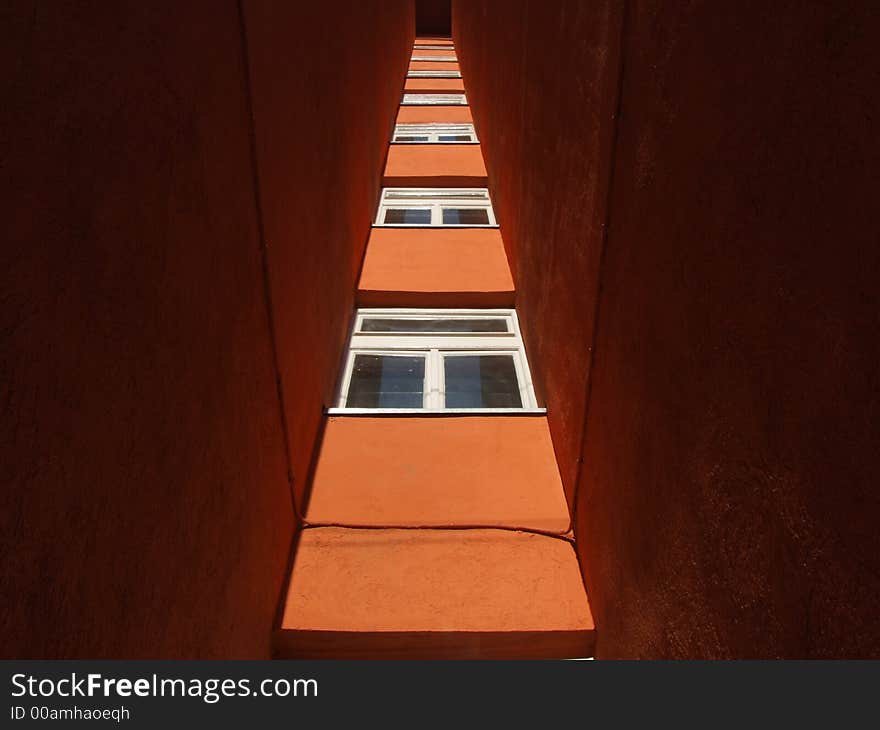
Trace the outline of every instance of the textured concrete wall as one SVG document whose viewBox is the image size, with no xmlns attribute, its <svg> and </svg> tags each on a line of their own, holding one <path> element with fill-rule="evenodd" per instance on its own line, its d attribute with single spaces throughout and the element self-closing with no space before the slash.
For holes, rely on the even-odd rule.
<svg viewBox="0 0 880 730">
<path fill-rule="evenodd" d="M 413 3 L 407 0 L 367 3 L 350 0 L 333 6 L 253 1 L 246 4 L 246 20 L 251 58 L 260 176 L 277 337 L 297 501 L 302 504 L 323 407 L 333 405 L 340 360 L 354 302 L 355 288 L 380 189 L 380 173 L 383 168 L 414 37 Z"/>
<path fill-rule="evenodd" d="M 12 184 L 5 197 L 6 234 L 0 251 L 0 654 L 19 657 L 267 657 L 294 526 L 264 287 L 241 22 L 237 3 L 10 3 L 3 5 L 4 172 Z M 318 387 L 344 333 L 395 106 L 374 84 L 401 87 L 413 17 L 369 19 L 360 4 L 278 16 L 271 35 L 262 25 L 272 16 L 272 5 L 247 4 L 255 90 L 261 186 L 275 290 L 305 291 L 309 303 L 285 318 L 274 305 L 287 376 L 292 340 L 310 354 L 299 363 L 300 382 L 290 389 L 292 429 L 304 450 L 317 431 L 314 410 L 296 390 Z M 397 73 L 375 83 L 359 96 L 350 87 L 370 77 Z M 284 205 L 297 236 L 278 233 Z M 263 158 L 278 153 L 290 168 L 285 174 Z M 293 45 L 301 55 L 295 72 L 285 65 Z M 303 251 L 336 252 L 308 260 Z M 285 247 L 298 246 L 298 265 Z"/>
<path fill-rule="evenodd" d="M 598 657 L 878 656 L 880 647 L 875 600 L 880 590 L 880 536 L 877 521 L 880 308 L 876 288 L 880 266 L 876 206 L 878 143 L 870 122 L 878 117 L 879 64 L 872 45 L 880 26 L 874 3 L 689 4 L 686 8 L 653 2 L 627 2 L 622 16 L 610 23 L 602 4 L 459 2 L 454 7 L 454 33 L 501 223 L 514 262 L 521 319 L 530 328 L 531 355 L 543 371 L 553 431 L 564 477 L 571 482 L 572 425 L 552 415 L 570 399 L 583 403 L 583 385 L 565 377 L 571 367 L 584 374 L 587 349 L 596 348 L 577 499 L 578 548 L 598 626 Z M 592 259 L 600 255 L 603 224 L 608 226 L 595 337 L 589 336 L 597 274 Z M 623 49 L 619 128 L 613 146 L 616 62 Z M 549 73 L 541 54 L 570 62 L 565 72 Z M 611 191 L 607 215 L 594 203 L 596 186 Z M 596 173 L 614 149 L 614 167 Z M 574 270 L 568 278 L 556 273 L 560 264 Z M 559 327 L 582 318 L 579 330 Z M 578 200 L 591 214 L 570 210 Z M 589 89 L 604 78 L 598 97 Z"/>
<path fill-rule="evenodd" d="M 573 504 L 584 419 L 598 269 L 607 196 L 609 155 L 616 88 L 620 11 L 615 2 L 542 4 L 534 2 L 491 2 L 457 3 L 454 8 L 455 40 L 472 111 L 489 173 L 492 198 L 516 281 L 518 309 L 523 313 L 523 333 L 537 378 L 543 385 L 556 452 L 569 503 Z"/>
</svg>

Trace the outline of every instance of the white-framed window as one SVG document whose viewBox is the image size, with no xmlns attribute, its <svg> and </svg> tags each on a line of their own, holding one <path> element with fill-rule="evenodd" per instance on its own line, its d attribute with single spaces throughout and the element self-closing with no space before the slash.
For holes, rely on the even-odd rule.
<svg viewBox="0 0 880 730">
<path fill-rule="evenodd" d="M 466 95 L 462 93 L 438 94 L 403 93 L 402 105 L 467 105 Z"/>
<path fill-rule="evenodd" d="M 487 188 L 383 188 L 375 223 L 378 226 L 426 227 L 493 227 L 497 225 Z"/>
<path fill-rule="evenodd" d="M 457 58 L 455 55 L 447 56 L 417 55 L 411 55 L 411 61 L 420 62 L 448 62 L 457 63 Z"/>
<path fill-rule="evenodd" d="M 435 78 L 460 79 L 461 75 L 460 71 L 448 70 L 410 70 L 407 74 L 407 78 Z"/>
<path fill-rule="evenodd" d="M 544 412 L 537 405 L 515 309 L 374 309 L 357 310 L 342 375 L 337 403 L 330 413 L 411 412 L 454 412 L 473 413 L 496 412 Z"/>
<path fill-rule="evenodd" d="M 397 124 L 391 142 L 400 143 L 473 143 L 478 142 L 473 124 L 457 123 L 430 123 L 426 124 Z"/>
</svg>

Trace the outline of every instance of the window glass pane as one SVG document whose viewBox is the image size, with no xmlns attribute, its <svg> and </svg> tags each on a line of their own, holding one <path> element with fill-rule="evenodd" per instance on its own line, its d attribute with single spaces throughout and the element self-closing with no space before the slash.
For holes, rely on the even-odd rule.
<svg viewBox="0 0 880 730">
<path fill-rule="evenodd" d="M 520 408 L 522 405 L 513 357 L 509 355 L 479 355 L 475 356 L 444 356 L 446 403 L 446 408 Z"/>
<path fill-rule="evenodd" d="M 412 224 L 414 225 L 431 223 L 431 209 L 403 208 L 405 209 L 386 209 L 383 223 L 390 224 Z"/>
<path fill-rule="evenodd" d="M 469 135 L 458 135 L 442 134 L 437 138 L 442 142 L 468 142 L 472 141 L 471 136 Z"/>
<path fill-rule="evenodd" d="M 398 135 L 394 139 L 395 142 L 428 142 L 430 137 L 426 136 L 399 135 Z"/>
<path fill-rule="evenodd" d="M 401 356 L 356 354 L 347 399 L 347 408 L 421 408 L 423 404 L 424 370 L 425 362 L 422 356 Z"/>
<path fill-rule="evenodd" d="M 443 208 L 443 224 L 483 225 L 489 224 L 488 210 L 480 208 Z"/>
<path fill-rule="evenodd" d="M 449 319 L 403 319 L 364 317 L 360 327 L 360 332 L 402 332 L 419 333 L 423 332 L 440 333 L 486 332 L 509 332 L 507 319 L 499 318 Z"/>
</svg>

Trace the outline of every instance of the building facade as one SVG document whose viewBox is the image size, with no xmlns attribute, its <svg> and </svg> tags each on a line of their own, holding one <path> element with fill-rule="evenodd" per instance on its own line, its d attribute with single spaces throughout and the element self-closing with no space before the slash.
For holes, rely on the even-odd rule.
<svg viewBox="0 0 880 730">
<path fill-rule="evenodd" d="M 454 46 L 449 38 L 416 38 L 384 172 L 383 184 L 357 290 L 357 307 L 340 373 L 337 401 L 329 410 L 297 548 L 276 649 L 284 657 L 531 658 L 582 657 L 592 655 L 594 627 L 573 544 L 571 522 L 545 415 L 535 391 L 515 309 L 515 289 L 487 185 L 487 176 Z"/>
</svg>

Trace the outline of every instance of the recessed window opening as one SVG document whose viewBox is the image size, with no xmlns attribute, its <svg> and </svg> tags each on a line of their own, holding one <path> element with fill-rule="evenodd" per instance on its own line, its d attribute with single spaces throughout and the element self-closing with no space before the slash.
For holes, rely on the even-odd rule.
<svg viewBox="0 0 880 730">
<path fill-rule="evenodd" d="M 448 70 L 410 70 L 407 74 L 407 78 L 437 78 L 458 79 L 462 78 L 460 71 Z"/>
<path fill-rule="evenodd" d="M 425 55 L 414 55 L 411 56 L 411 61 L 436 62 L 450 62 L 457 63 L 457 58 L 454 54 L 449 56 Z"/>
<path fill-rule="evenodd" d="M 360 309 L 357 313 L 341 380 L 337 405 L 330 413 L 411 411 L 480 413 L 487 412 L 539 412 L 515 312 L 509 309 L 483 310 L 429 309 Z"/>
<path fill-rule="evenodd" d="M 477 143 L 476 133 L 472 124 L 449 124 L 434 123 L 430 124 L 397 124 L 392 141 L 397 143 Z"/>
<path fill-rule="evenodd" d="M 467 105 L 466 95 L 461 93 L 455 94 L 432 94 L 404 93 L 402 100 L 402 105 Z"/>
<path fill-rule="evenodd" d="M 375 222 L 376 226 L 485 227 L 493 227 L 497 225 L 487 188 L 384 188 L 382 194 Z"/>
</svg>

